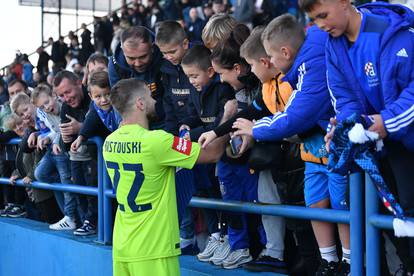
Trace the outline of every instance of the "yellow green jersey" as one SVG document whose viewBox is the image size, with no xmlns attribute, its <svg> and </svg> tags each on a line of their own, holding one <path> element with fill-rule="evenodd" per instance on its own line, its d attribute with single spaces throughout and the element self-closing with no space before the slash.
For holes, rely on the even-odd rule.
<svg viewBox="0 0 414 276">
<path fill-rule="evenodd" d="M 103 155 L 106 167 L 116 193 L 116 198 L 119 205 L 116 216 L 113 237 L 113 255 L 114 261 L 133 262 L 180 255 L 180 246 L 175 185 L 175 166 L 191 169 L 194 165 L 200 152 L 200 146 L 182 138 L 175 137 L 162 130 L 150 131 L 138 125 L 124 125 L 106 138 L 103 150 Z"/>
</svg>

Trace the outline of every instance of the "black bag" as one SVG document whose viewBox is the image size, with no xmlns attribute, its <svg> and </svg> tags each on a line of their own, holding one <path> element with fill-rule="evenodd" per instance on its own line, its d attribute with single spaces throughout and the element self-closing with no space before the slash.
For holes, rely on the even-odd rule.
<svg viewBox="0 0 414 276">
<path fill-rule="evenodd" d="M 283 162 L 280 167 L 275 167 L 271 169 L 273 180 L 276 184 L 283 204 L 304 205 L 304 163 L 301 159 L 300 154 L 300 144 L 289 143 L 285 145 L 284 152 L 285 153 Z"/>
<path fill-rule="evenodd" d="M 286 154 L 287 142 L 256 142 L 252 148 L 250 154 L 248 161 L 249 167 L 255 171 L 259 171 L 269 169 L 280 168 L 284 162 Z"/>
</svg>

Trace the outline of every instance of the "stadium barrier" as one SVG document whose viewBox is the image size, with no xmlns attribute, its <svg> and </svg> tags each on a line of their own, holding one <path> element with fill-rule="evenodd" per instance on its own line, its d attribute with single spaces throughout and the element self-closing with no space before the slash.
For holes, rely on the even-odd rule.
<svg viewBox="0 0 414 276">
<path fill-rule="evenodd" d="M 300 207 L 301 206 L 275 205 L 234 201 L 230 201 L 193 197 L 190 203 L 191 207 L 214 209 L 226 211 L 251 213 L 300 219 L 325 221 L 329 222 L 350 224 L 351 246 L 351 272 L 353 276 L 372 275 L 380 275 L 380 267 L 379 263 L 380 253 L 380 229 L 393 229 L 393 216 L 379 214 L 378 201 L 375 188 L 368 176 L 361 173 L 354 173 L 349 176 L 350 190 L 350 211 Z M 103 244 L 110 244 L 112 239 L 112 199 L 116 197 L 103 162 L 102 151 L 103 140 L 95 136 L 87 142 L 96 144 L 98 155 L 97 162 L 98 170 L 98 187 L 63 184 L 57 183 L 51 184 L 34 181 L 30 186 L 35 188 L 75 193 L 94 196 L 98 196 L 98 234 L 96 242 Z M 0 184 L 11 185 L 8 178 L 0 178 Z M 7 144 L 14 145 L 19 143 L 20 139 L 14 139 Z M 364 251 L 366 255 L 366 273 L 364 273 Z M 17 180 L 16 185 L 25 186 L 21 180 Z M 363 196 L 365 187 L 365 203 Z M 363 213 L 365 209 L 365 221 Z M 413 218 L 408 219 L 414 222 Z"/>
</svg>

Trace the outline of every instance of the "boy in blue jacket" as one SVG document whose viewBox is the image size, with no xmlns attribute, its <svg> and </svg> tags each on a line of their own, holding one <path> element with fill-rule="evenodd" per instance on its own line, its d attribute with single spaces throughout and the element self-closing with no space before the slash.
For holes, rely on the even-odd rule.
<svg viewBox="0 0 414 276">
<path fill-rule="evenodd" d="M 224 110 L 224 106 L 227 101 L 234 98 L 234 92 L 230 85 L 221 82 L 219 76 L 214 70 L 211 64 L 210 54 L 210 50 L 204 46 L 196 45 L 189 50 L 182 60 L 182 66 L 184 71 L 193 87 L 191 89 L 188 107 L 188 115 L 181 123 L 180 130 L 185 129 L 189 130 L 189 138 L 193 141 L 197 141 L 201 134 L 205 132 L 213 129 L 218 126 L 222 118 Z"/>
<path fill-rule="evenodd" d="M 238 119 L 233 126 L 238 129 L 234 135 L 251 135 L 255 140 L 266 141 L 279 141 L 297 134 L 302 134 L 318 126 L 325 130 L 330 117 L 334 114 L 326 81 L 325 50 L 324 46 L 328 35 L 315 27 L 308 28 L 306 36 L 302 27 L 292 15 L 282 15 L 271 21 L 262 35 L 262 39 L 266 52 L 271 58 L 271 62 L 285 74 L 283 80 L 288 82 L 294 90 L 283 112 L 277 112 L 273 117 L 266 117 L 253 123 L 244 119 Z M 328 171 L 326 165 L 326 158 L 322 155 L 318 156 L 317 152 L 310 152 L 321 161 L 305 162 L 305 183 L 304 192 L 306 205 L 313 208 L 319 208 L 348 209 L 346 201 L 347 178 Z M 345 275 L 350 268 L 349 226 L 344 224 L 337 224 L 343 252 L 343 259 L 340 266 L 338 259 L 333 224 L 319 221 L 312 221 L 312 225 L 322 258 L 322 262 L 316 275 Z M 319 149 L 324 146 L 323 136 L 319 133 L 305 139 L 304 143 L 306 148 L 307 140 L 319 145 Z"/>
<path fill-rule="evenodd" d="M 333 103 L 336 110 L 336 120 L 340 121 L 355 113 L 362 115 L 363 122 L 369 130 L 377 132 L 384 141 L 386 156 L 381 162 L 389 164 L 392 171 L 383 175 L 393 175 L 394 179 L 387 179 L 387 183 L 396 183 L 400 204 L 408 215 L 414 216 L 414 202 L 412 198 L 414 188 L 412 184 L 414 161 L 414 31 L 414 12 L 402 6 L 383 3 L 376 3 L 364 5 L 357 9 L 345 0 L 320 1 L 302 0 L 301 6 L 319 27 L 330 34 L 326 48 L 327 62 L 327 76 Z M 410 254 L 414 258 L 414 239 L 410 239 Z"/>
<path fill-rule="evenodd" d="M 230 85 L 221 82 L 219 76 L 213 69 L 210 57 L 211 51 L 203 45 L 196 45 L 189 49 L 182 60 L 182 67 L 189 80 L 192 85 L 188 102 L 188 116 L 181 121 L 180 132 L 185 129 L 188 131 L 187 138 L 193 141 L 197 141 L 202 133 L 213 129 L 218 126 L 224 115 L 224 106 L 227 101 L 234 98 L 234 92 Z M 226 235 L 222 240 L 218 231 L 217 226 L 214 227 L 208 223 L 211 236 L 204 251 L 198 254 L 198 259 L 205 262 L 217 260 L 221 261 L 228 255 L 230 248 Z M 217 180 L 215 176 L 215 165 L 210 164 L 206 169 L 210 186 L 205 189 L 210 197 L 220 197 Z M 212 221 L 212 215 L 205 213 L 209 216 L 208 220 Z"/>
<path fill-rule="evenodd" d="M 159 48 L 165 59 L 161 65 L 162 81 L 164 88 L 163 105 L 165 113 L 165 125 L 164 129 L 168 132 L 178 136 L 179 123 L 188 116 L 187 108 L 187 104 L 190 94 L 190 90 L 192 86 L 182 68 L 181 63 L 183 56 L 187 53 L 189 46 L 189 42 L 182 26 L 177 21 L 164 21 L 160 25 L 156 34 L 155 43 Z M 194 187 L 194 181 L 198 180 L 200 170 L 203 170 L 203 165 L 197 165 L 191 170 L 182 169 L 176 172 L 177 207 L 180 226 L 180 241 L 181 251 L 183 255 L 195 255 L 198 251 L 195 240 L 195 231 L 194 222 L 192 216 L 192 209 L 187 205 L 194 191 L 187 193 L 189 186 Z M 212 221 L 212 224 L 217 224 L 217 219 L 214 213 L 210 212 L 211 216 L 206 217 Z"/>
<path fill-rule="evenodd" d="M 192 86 L 182 68 L 181 63 L 183 57 L 189 48 L 189 41 L 183 28 L 177 21 L 165 21 L 160 24 L 155 39 L 156 44 L 159 48 L 165 59 L 161 66 L 162 77 L 162 81 L 164 88 L 163 104 L 165 113 L 165 130 L 171 134 L 178 135 L 179 122 L 187 116 L 187 102 L 190 94 L 190 90 Z"/>
</svg>

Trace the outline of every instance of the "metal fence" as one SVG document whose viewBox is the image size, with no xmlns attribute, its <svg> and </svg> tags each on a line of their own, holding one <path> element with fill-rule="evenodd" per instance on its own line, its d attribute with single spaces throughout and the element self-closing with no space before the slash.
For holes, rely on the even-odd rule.
<svg viewBox="0 0 414 276">
<path fill-rule="evenodd" d="M 375 188 L 369 177 L 360 173 L 350 174 L 350 211 L 300 207 L 301 206 L 275 205 L 234 201 L 227 201 L 195 197 L 191 198 L 190 206 L 195 207 L 237 212 L 253 213 L 257 214 L 279 216 L 300 219 L 325 221 L 329 222 L 350 224 L 351 248 L 351 272 L 353 276 L 368 275 L 380 275 L 380 229 L 392 229 L 392 216 L 378 214 L 378 199 Z M 96 136 L 88 141 L 97 145 L 98 187 L 92 187 L 57 183 L 51 184 L 34 181 L 30 186 L 35 188 L 76 193 L 98 197 L 98 231 L 97 242 L 103 244 L 110 244 L 112 239 L 112 200 L 115 196 L 110 180 L 105 168 L 102 153 L 103 140 Z M 10 185 L 8 178 L 0 178 L 0 184 Z M 7 144 L 16 145 L 19 139 L 14 139 Z M 18 180 L 15 185 L 24 186 L 22 180 Z M 364 270 L 364 252 L 366 256 L 366 274 Z M 363 197 L 365 185 L 365 201 Z M 413 218 L 408 219 L 414 222 Z"/>
</svg>

